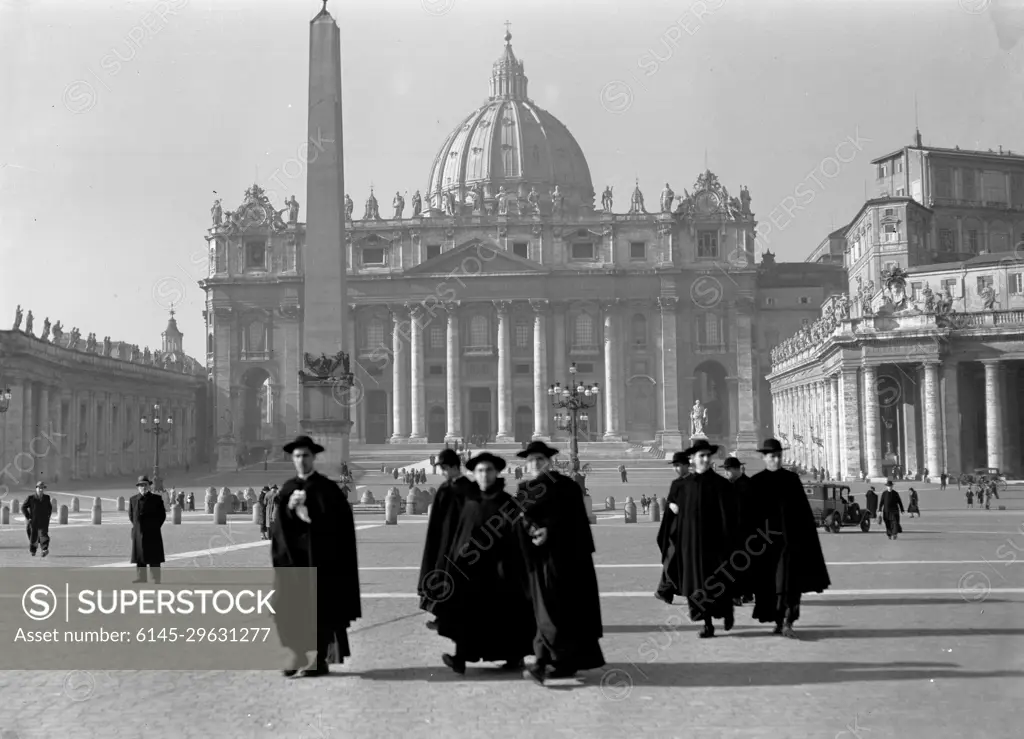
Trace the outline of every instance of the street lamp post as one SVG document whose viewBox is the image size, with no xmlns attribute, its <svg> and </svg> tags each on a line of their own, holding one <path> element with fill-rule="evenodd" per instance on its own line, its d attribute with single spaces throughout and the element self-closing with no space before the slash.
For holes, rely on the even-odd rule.
<svg viewBox="0 0 1024 739">
<path fill-rule="evenodd" d="M 570 435 L 569 453 L 573 476 L 580 472 L 578 437 L 581 422 L 585 423 L 590 420 L 585 410 L 596 406 L 599 394 L 599 384 L 585 385 L 575 377 L 578 371 L 575 362 L 569 367 L 570 379 L 567 387 L 562 388 L 559 382 L 549 387 L 548 392 L 553 408 L 567 410 L 567 414 L 557 413 L 554 419 L 559 430 L 568 430 Z"/>
<path fill-rule="evenodd" d="M 0 388 L 0 413 L 6 413 L 9 407 L 12 394 L 9 387 Z"/>
<path fill-rule="evenodd" d="M 168 434 L 172 431 L 173 423 L 173 418 L 169 416 L 162 418 L 160 404 L 154 404 L 151 416 L 143 416 L 140 421 L 144 432 L 152 434 L 154 438 L 153 486 L 157 490 L 162 490 L 162 481 L 159 476 L 159 452 L 161 436 Z"/>
</svg>

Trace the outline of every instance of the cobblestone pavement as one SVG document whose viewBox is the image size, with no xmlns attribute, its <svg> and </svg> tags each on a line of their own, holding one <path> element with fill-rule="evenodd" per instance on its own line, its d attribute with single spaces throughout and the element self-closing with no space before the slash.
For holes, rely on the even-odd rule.
<svg viewBox="0 0 1024 739">
<path fill-rule="evenodd" d="M 403 518 L 397 526 L 382 526 L 379 517 L 359 517 L 359 549 L 365 613 L 352 632 L 353 659 L 329 678 L 286 681 L 274 672 L 0 672 L 0 738 L 30 739 L 59 736 L 91 738 L 290 737 L 296 738 L 490 736 L 561 737 L 726 737 L 880 739 L 887 737 L 1018 737 L 1021 731 L 1011 715 L 1024 687 L 1024 556 L 1024 514 L 1014 511 L 927 511 L 922 519 L 904 520 L 905 535 L 891 542 L 878 531 L 821 534 L 834 590 L 806 600 L 798 641 L 775 639 L 743 609 L 732 632 L 701 641 L 681 608 L 665 606 L 650 595 L 658 576 L 653 523 L 624 524 L 619 511 L 601 515 L 595 529 L 608 666 L 577 681 L 553 681 L 547 689 L 478 665 L 459 678 L 441 666 L 440 656 L 451 644 L 424 628 L 425 619 L 412 596 L 425 528 L 423 517 Z M 113 512 L 105 524 L 54 527 L 53 555 L 44 562 L 27 556 L 22 525 L 0 527 L 0 566 L 99 566 L 124 562 L 128 549 L 128 525 Z M 180 526 L 164 526 L 168 555 L 217 550 L 170 561 L 168 567 L 266 565 L 269 551 L 247 517 L 220 528 L 198 514 Z"/>
</svg>

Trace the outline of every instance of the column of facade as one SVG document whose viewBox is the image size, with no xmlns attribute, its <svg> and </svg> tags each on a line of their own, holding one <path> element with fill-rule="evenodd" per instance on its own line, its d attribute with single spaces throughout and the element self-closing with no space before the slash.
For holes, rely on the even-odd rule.
<svg viewBox="0 0 1024 739">
<path fill-rule="evenodd" d="M 567 355 L 566 338 L 566 303 L 561 301 L 553 301 L 552 306 L 553 332 L 552 350 L 553 354 L 552 360 L 553 368 L 553 382 L 565 383 L 567 379 L 567 370 L 566 359 Z M 552 439 L 556 437 L 559 433 L 555 427 L 550 427 Z M 591 428 L 596 427 L 596 417 L 591 421 Z"/>
<path fill-rule="evenodd" d="M 445 305 L 447 311 L 446 352 L 446 404 L 447 430 L 445 440 L 451 442 L 462 438 L 461 421 L 460 349 L 459 334 L 458 303 Z"/>
<path fill-rule="evenodd" d="M 925 362 L 924 367 L 924 387 L 923 398 L 925 410 L 924 424 L 925 438 L 925 465 L 928 470 L 929 478 L 934 480 L 938 478 L 942 471 L 942 448 L 940 410 L 939 373 L 939 362 Z"/>
<path fill-rule="evenodd" d="M 67 447 L 67 438 L 63 432 L 64 425 L 63 410 L 63 393 L 59 388 L 55 388 L 55 392 L 53 413 L 54 425 L 52 437 L 52 442 L 54 446 L 54 468 L 55 480 L 67 479 L 67 473 L 64 462 L 64 454 Z"/>
<path fill-rule="evenodd" d="M 547 374 L 547 336 L 546 325 L 548 310 L 547 301 L 533 301 L 531 304 L 534 310 L 533 361 L 534 387 L 534 425 L 533 438 L 546 441 L 550 439 L 548 428 L 548 422 L 550 402 L 546 392 L 549 384 Z"/>
<path fill-rule="evenodd" d="M 827 430 L 823 420 L 823 407 L 821 395 L 821 380 L 816 380 L 811 384 L 813 405 L 813 425 L 812 442 L 814 454 L 814 467 L 822 469 L 826 466 L 824 461 L 825 439 Z M 816 437 L 818 441 L 814 440 Z M 817 442 L 820 441 L 821 445 Z"/>
<path fill-rule="evenodd" d="M 806 440 L 804 436 L 803 418 L 804 416 L 803 408 L 804 400 L 803 385 L 795 387 L 793 392 L 794 400 L 794 415 L 791 434 L 794 441 L 795 461 L 801 465 L 806 465 Z M 796 437 L 802 439 L 798 441 Z"/>
<path fill-rule="evenodd" d="M 65 452 L 69 460 L 69 465 L 68 472 L 70 479 L 77 480 L 79 476 L 76 447 L 78 442 L 78 425 L 79 421 L 78 408 L 78 395 L 74 389 L 69 389 L 66 393 L 69 401 L 68 420 L 68 435 L 64 442 Z"/>
<path fill-rule="evenodd" d="M 511 305 L 506 301 L 495 301 L 494 303 L 498 319 L 497 356 L 497 379 L 498 425 L 496 439 L 497 443 L 509 443 L 514 442 L 514 431 L 512 427 L 512 392 L 511 369 L 510 320 L 509 310 Z"/>
<path fill-rule="evenodd" d="M 416 443 L 426 443 L 425 414 L 425 391 L 423 326 L 427 316 L 421 306 L 417 305 L 410 309 L 410 370 L 411 376 L 410 389 L 411 428 L 409 442 Z"/>
<path fill-rule="evenodd" d="M 1010 470 L 1015 470 L 1016 466 L 1015 454 L 1016 446 L 1014 437 L 1017 424 L 1016 417 L 1019 412 L 1019 406 L 1015 397 L 1016 383 L 1016 374 L 1012 367 L 1004 362 L 1001 366 L 1000 386 L 1002 391 L 1000 403 L 1002 436 L 1001 463 L 1000 471 L 1004 473 Z"/>
<path fill-rule="evenodd" d="M 118 448 L 117 441 L 115 437 L 115 426 L 113 416 L 113 410 L 115 395 L 113 392 L 107 392 L 103 394 L 104 402 L 104 433 L 106 440 L 106 451 L 104 459 L 104 475 L 116 474 L 117 470 L 114 467 L 114 460 L 116 452 Z"/>
<path fill-rule="evenodd" d="M 987 467 L 1003 470 L 1003 428 L 1001 408 L 1001 368 L 999 360 L 983 360 L 985 379 L 985 413 L 986 435 Z"/>
<path fill-rule="evenodd" d="M 33 381 L 27 378 L 22 381 L 22 398 L 23 402 L 22 417 L 22 433 L 21 452 L 28 455 L 32 454 L 32 442 L 34 438 L 34 420 L 33 415 L 34 392 Z M 34 472 L 34 465 L 22 464 L 19 473 L 24 483 L 31 483 Z"/>
<path fill-rule="evenodd" d="M 39 399 L 38 420 L 36 426 L 36 439 L 30 452 L 34 457 L 34 476 L 36 480 L 43 478 L 52 482 L 55 451 L 52 447 L 53 433 L 52 434 L 50 388 L 45 383 L 41 383 L 39 389 Z"/>
<path fill-rule="evenodd" d="M 843 367 L 841 375 L 841 397 L 842 423 L 840 429 L 842 438 L 841 451 L 841 469 L 847 481 L 860 479 L 863 470 L 862 466 L 861 421 L 861 400 L 863 396 L 859 387 L 859 373 L 856 367 Z"/>
<path fill-rule="evenodd" d="M 614 304 L 607 304 L 603 306 L 604 312 L 604 350 L 605 384 L 604 391 L 606 411 L 606 425 L 603 439 L 606 441 L 621 441 L 620 404 L 619 400 L 621 383 L 619 375 L 618 357 L 621 352 L 621 346 Z"/>
<path fill-rule="evenodd" d="M 879 428 L 880 419 L 877 392 L 877 370 L 875 366 L 865 365 L 863 369 L 864 387 L 863 395 L 865 422 L 865 461 L 869 478 L 880 478 L 882 473 L 880 449 Z"/>
<path fill-rule="evenodd" d="M 684 445 L 683 433 L 680 428 L 680 417 L 678 383 L 677 311 L 678 299 L 674 297 L 659 297 L 658 301 L 661 323 L 659 341 L 660 349 L 659 378 L 662 388 L 659 415 L 661 422 L 658 436 L 661 447 L 666 450 L 681 450 Z"/>
<path fill-rule="evenodd" d="M 758 398 L 754 391 L 754 377 L 756 362 L 752 334 L 752 300 L 740 298 L 735 314 L 737 378 L 737 401 L 734 406 L 736 410 L 737 426 L 734 430 L 736 434 L 736 446 L 738 450 L 751 451 L 758 447 Z"/>
<path fill-rule="evenodd" d="M 409 349 L 406 343 L 406 326 L 407 312 L 403 306 L 392 306 L 393 327 L 392 340 L 392 374 L 393 388 L 392 392 L 393 432 L 390 443 L 402 443 L 408 438 L 409 398 L 409 389 L 406 379 L 406 368 Z"/>
</svg>

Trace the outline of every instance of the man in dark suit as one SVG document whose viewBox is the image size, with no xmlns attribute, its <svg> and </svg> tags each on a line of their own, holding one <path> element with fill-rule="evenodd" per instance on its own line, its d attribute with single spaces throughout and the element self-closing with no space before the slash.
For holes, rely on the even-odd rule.
<svg viewBox="0 0 1024 739">
<path fill-rule="evenodd" d="M 884 521 L 888 538 L 894 540 L 898 538 L 898 534 L 902 532 L 900 521 L 900 515 L 905 509 L 898 493 L 894 488 L 891 480 L 886 482 L 886 487 L 881 496 L 879 513 Z"/>
<path fill-rule="evenodd" d="M 34 495 L 28 497 L 21 507 L 21 511 L 26 520 L 30 555 L 35 556 L 38 548 L 42 550 L 40 555 L 45 558 L 48 554 L 50 539 L 48 531 L 53 510 L 51 498 L 45 493 L 47 486 L 44 481 L 39 481 L 36 486 Z"/>
<path fill-rule="evenodd" d="M 147 583 L 147 566 L 152 570 L 154 583 L 159 584 L 161 580 L 160 566 L 165 560 L 161 528 L 166 519 L 166 511 L 163 499 L 152 491 L 152 483 L 147 476 L 140 476 L 137 481 L 137 494 L 131 497 L 128 510 L 132 528 L 132 537 L 131 562 L 137 566 L 137 576 L 133 583 Z"/>
</svg>

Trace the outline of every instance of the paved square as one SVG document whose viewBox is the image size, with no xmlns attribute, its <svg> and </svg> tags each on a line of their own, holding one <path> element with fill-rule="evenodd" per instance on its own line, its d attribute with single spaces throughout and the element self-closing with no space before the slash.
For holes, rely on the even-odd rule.
<svg viewBox="0 0 1024 739">
<path fill-rule="evenodd" d="M 924 517 L 904 520 L 905 535 L 893 543 L 878 529 L 821 535 L 834 589 L 807 599 L 796 642 L 775 638 L 741 609 L 734 631 L 702 642 L 680 607 L 667 607 L 651 596 L 659 575 L 653 523 L 624 524 L 620 507 L 625 496 L 666 489 L 666 471 L 637 471 L 624 486 L 610 470 L 592 476 L 593 497 L 616 496 L 616 511 L 599 511 L 595 531 L 605 633 L 602 645 L 609 665 L 579 681 L 553 681 L 548 689 L 477 665 L 460 678 L 442 667 L 440 656 L 451 644 L 426 629 L 414 595 L 426 517 L 402 517 L 398 526 L 383 526 L 383 515 L 357 515 L 364 616 L 352 630 L 353 659 L 329 679 L 285 681 L 276 672 L 0 672 L 0 736 L 33 739 L 45 737 L 383 737 L 490 736 L 728 737 L 880 739 L 884 737 L 1017 737 L 1020 725 L 1010 719 L 1024 688 L 1024 557 L 1024 491 L 1013 489 L 999 503 L 1010 510 L 965 510 L 961 492 L 918 485 Z M 52 555 L 46 560 L 29 557 L 21 523 L 0 527 L 0 566 L 126 567 L 129 548 L 127 514 L 115 511 L 116 490 L 88 492 L 106 499 L 103 524 L 93 527 L 84 513 L 53 529 Z M 208 515 L 196 513 L 164 527 L 167 567 L 265 566 L 270 553 L 248 515 L 233 516 L 228 526 L 213 526 Z M 361 481 L 376 491 L 388 487 L 378 473 Z"/>
</svg>

